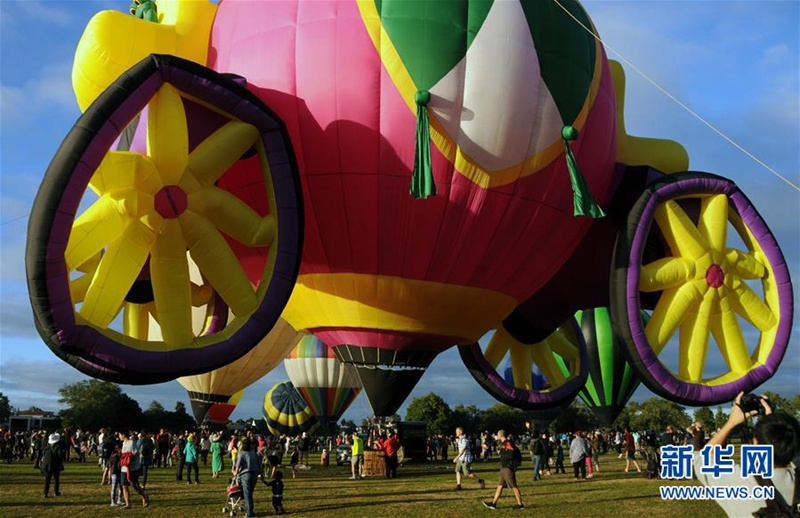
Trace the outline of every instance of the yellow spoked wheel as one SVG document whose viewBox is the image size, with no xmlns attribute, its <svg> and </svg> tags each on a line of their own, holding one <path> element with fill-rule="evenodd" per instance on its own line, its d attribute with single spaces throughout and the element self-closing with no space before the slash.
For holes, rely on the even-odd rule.
<svg viewBox="0 0 800 518">
<path fill-rule="evenodd" d="M 525 344 L 517 340 L 502 326 L 496 330 L 485 349 L 476 343 L 459 347 L 461 358 L 474 378 L 485 390 L 499 401 L 514 407 L 525 409 L 542 409 L 569 404 L 586 382 L 587 371 L 586 350 L 582 335 L 575 319 L 570 319 L 544 340 L 535 344 Z"/>
<path fill-rule="evenodd" d="M 90 364 L 101 365 L 114 372 L 163 377 L 208 370 L 230 362 L 252 348 L 274 324 L 289 297 L 300 261 L 302 224 L 299 186 L 288 137 L 280 121 L 246 88 L 202 66 L 169 56 L 151 56 L 132 69 L 82 116 L 47 171 L 67 186 L 59 199 L 46 181 L 39 193 L 36 231 L 47 246 L 28 251 L 29 256 L 37 253 L 52 257 L 63 249 L 63 259 L 33 273 L 45 279 L 45 304 L 40 304 L 39 328 L 51 345 Z M 138 111 L 144 124 L 139 152 L 110 150 L 110 127 L 124 127 L 118 120 L 131 120 Z M 68 217 L 76 214 L 87 186 L 97 198 L 69 223 L 69 241 L 53 241 L 53 228 L 63 228 Z M 70 136 L 98 124 L 95 134 L 78 143 L 81 160 L 70 162 L 77 139 Z M 66 316 L 62 292 L 66 276 L 71 314 Z M 202 308 L 202 317 L 193 316 L 193 308 Z M 190 263 L 197 268 L 194 280 L 190 272 Z M 129 96 L 120 101 L 120 88 Z"/>
<path fill-rule="evenodd" d="M 694 405 L 713 404 L 732 400 L 739 391 L 750 391 L 774 374 L 785 352 L 791 327 L 793 301 L 787 267 L 776 241 L 754 207 L 732 182 L 717 176 L 700 173 L 682 173 L 659 180 L 648 188 L 631 211 L 626 235 L 620 235 L 615 254 L 612 290 L 615 329 L 623 336 L 634 365 L 643 381 L 651 390 L 668 399 Z M 641 265 L 644 243 L 657 234 L 666 244 L 670 255 Z M 657 302 L 646 325 L 641 316 L 641 294 L 658 293 Z M 708 360 L 712 339 L 724 364 L 721 372 L 710 372 Z"/>
</svg>

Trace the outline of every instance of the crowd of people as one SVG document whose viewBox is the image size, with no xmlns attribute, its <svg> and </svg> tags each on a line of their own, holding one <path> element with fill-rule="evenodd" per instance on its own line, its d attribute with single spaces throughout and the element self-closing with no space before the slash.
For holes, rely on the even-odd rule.
<svg viewBox="0 0 800 518">
<path fill-rule="evenodd" d="M 130 508 L 133 495 L 139 495 L 143 507 L 149 506 L 148 475 L 152 469 L 174 469 L 175 481 L 200 485 L 200 463 L 215 478 L 223 476 L 240 485 L 248 517 L 254 513 L 253 495 L 259 479 L 271 490 L 274 511 L 282 515 L 284 486 L 282 467 L 287 466 L 295 479 L 301 469 L 309 469 L 309 452 L 319 452 L 322 466 L 329 466 L 329 455 L 341 444 L 349 444 L 351 480 L 364 477 L 364 453 L 366 449 L 383 451 L 386 478 L 396 478 L 403 445 L 395 430 L 388 428 L 371 434 L 356 433 L 325 437 L 312 437 L 304 433 L 294 437 L 261 435 L 250 429 L 240 436 L 197 430 L 170 432 L 163 429 L 158 433 L 103 429 L 95 433 L 61 430 L 51 433 L 40 431 L 11 433 L 0 429 L 0 452 L 6 463 L 28 458 L 44 474 L 43 497 L 61 495 L 60 477 L 66 463 L 86 461 L 95 454 L 100 470 L 100 484 L 108 487 L 109 505 Z M 715 433 L 708 434 L 698 422 L 685 429 L 669 426 L 662 431 L 635 432 L 630 430 L 580 431 L 569 433 L 552 433 L 545 431 L 514 435 L 503 430 L 467 435 L 460 426 L 452 434 L 429 436 L 426 461 L 453 462 L 457 492 L 470 479 L 483 490 L 487 482 L 473 471 L 473 464 L 499 458 L 500 469 L 494 496 L 483 504 L 494 510 L 506 487 L 513 492 L 518 510 L 524 508 L 517 476 L 523 461 L 522 450 L 530 455 L 530 480 L 534 485 L 545 477 L 563 475 L 582 482 L 601 473 L 600 457 L 605 454 L 603 462 L 624 462 L 624 472 L 632 470 L 657 478 L 658 447 L 666 445 L 691 446 L 697 453 L 706 444 L 726 444 L 732 432 L 758 412 L 741 410 L 738 397 L 727 424 Z M 800 452 L 800 426 L 795 419 L 785 414 L 774 415 L 767 400 L 762 399 L 763 411 L 752 435 L 753 444 L 773 444 L 775 449 L 775 465 L 779 472 L 772 482 L 788 503 L 798 499 L 792 489 L 798 476 L 792 459 Z M 703 485 L 720 485 L 719 480 L 697 476 Z M 570 474 L 565 468 L 565 460 L 573 466 Z"/>
</svg>

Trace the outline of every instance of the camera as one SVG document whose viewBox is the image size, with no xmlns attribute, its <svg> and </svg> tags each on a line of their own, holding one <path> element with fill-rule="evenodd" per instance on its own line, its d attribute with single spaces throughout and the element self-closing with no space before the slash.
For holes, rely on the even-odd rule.
<svg viewBox="0 0 800 518">
<path fill-rule="evenodd" d="M 761 402 L 762 398 L 753 394 L 745 394 L 741 399 L 739 405 L 743 412 L 746 414 L 753 411 L 757 411 L 760 415 L 764 414 L 765 410 Z"/>
</svg>

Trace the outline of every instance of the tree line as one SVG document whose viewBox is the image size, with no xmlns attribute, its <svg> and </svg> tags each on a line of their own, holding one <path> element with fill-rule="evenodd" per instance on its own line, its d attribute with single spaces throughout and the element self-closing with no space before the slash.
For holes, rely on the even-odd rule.
<svg viewBox="0 0 800 518">
<path fill-rule="evenodd" d="M 567 432 L 600 428 L 599 422 L 589 408 L 578 398 L 569 407 L 543 411 L 523 411 L 500 403 L 483 410 L 473 405 L 458 405 L 452 408 L 442 397 L 432 392 L 423 396 L 413 398 L 406 412 L 405 421 L 426 421 L 429 434 L 452 435 L 456 426 L 462 427 L 467 434 L 477 434 L 484 430 L 495 431 L 502 428 L 516 434 L 546 429 L 552 431 Z M 93 430 L 108 426 L 155 431 L 161 428 L 175 430 L 192 428 L 195 424 L 193 417 L 187 413 L 184 403 L 177 401 L 174 410 L 168 411 L 158 402 L 153 400 L 144 412 L 137 402 L 124 393 L 119 386 L 113 383 L 91 379 L 61 386 L 59 402 L 65 407 L 59 414 L 65 427 Z M 727 421 L 727 406 L 703 407 L 689 409 L 661 398 L 653 397 L 641 402 L 630 402 L 612 425 L 611 429 L 662 430 L 668 425 L 683 429 L 693 422 L 700 422 L 707 431 L 714 431 Z M 800 393 L 786 399 L 772 392 L 764 392 L 775 410 L 784 411 L 800 419 Z M 14 411 L 7 396 L 0 392 L 0 422 L 4 422 Z M 357 427 L 355 422 L 343 419 L 337 429 L 345 433 L 353 433 Z M 388 421 L 399 421 L 402 416 L 394 415 Z M 370 420 L 366 419 L 361 427 L 367 428 Z M 261 422 L 260 416 L 250 421 Z"/>
<path fill-rule="evenodd" d="M 434 393 L 412 399 L 406 411 L 405 419 L 411 421 L 426 421 L 429 434 L 453 435 L 456 426 L 462 427 L 467 434 L 476 434 L 486 430 L 493 432 L 501 428 L 516 434 L 532 431 L 573 432 L 577 430 L 591 430 L 601 428 L 599 421 L 587 406 L 578 398 L 569 407 L 543 411 L 525 411 L 502 404 L 497 404 L 486 409 L 480 409 L 473 405 L 457 405 L 452 409 L 442 397 Z M 668 425 L 677 428 L 686 428 L 693 422 L 700 422 L 706 430 L 712 431 L 722 426 L 729 416 L 722 406 L 693 408 L 691 416 L 687 407 L 656 397 L 652 397 L 640 403 L 630 402 L 611 426 L 612 430 L 628 428 L 633 431 L 664 430 Z M 784 398 L 772 392 L 765 392 L 775 410 L 785 411 L 800 419 L 800 393 L 790 398 Z M 343 427 L 351 422 L 342 421 Z"/>
<path fill-rule="evenodd" d="M 195 424 L 194 418 L 187 413 L 184 403 L 177 401 L 173 411 L 168 411 L 158 401 L 152 401 L 148 408 L 143 411 L 137 402 L 122 391 L 118 384 L 92 379 L 62 386 L 59 390 L 60 397 L 59 402 L 65 407 L 59 414 L 64 427 L 88 430 L 98 430 L 105 427 L 120 429 L 157 431 L 163 428 L 171 430 L 183 430 L 193 428 Z"/>
</svg>

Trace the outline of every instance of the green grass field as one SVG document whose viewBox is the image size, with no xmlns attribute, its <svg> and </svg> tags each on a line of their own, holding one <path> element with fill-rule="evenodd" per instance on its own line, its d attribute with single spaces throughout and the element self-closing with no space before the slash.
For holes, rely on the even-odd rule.
<svg viewBox="0 0 800 518">
<path fill-rule="evenodd" d="M 711 501 L 667 502 L 660 500 L 658 488 L 663 482 L 646 479 L 636 473 L 624 474 L 624 461 L 609 454 L 600 458 L 601 472 L 593 479 L 582 482 L 574 481 L 571 474 L 549 476 L 534 484 L 529 458 L 517 474 L 526 507 L 522 512 L 513 510 L 513 493 L 505 492 L 496 511 L 485 509 L 480 502 L 492 497 L 499 467 L 498 461 L 474 464 L 477 474 L 487 480 L 487 489 L 482 491 L 474 480 L 467 480 L 462 491 L 456 491 L 451 462 L 401 467 L 398 479 L 369 478 L 353 481 L 348 479 L 349 467 L 319 467 L 317 455 L 311 458 L 312 468 L 292 479 L 290 471 L 285 469 L 285 508 L 289 515 L 319 517 L 338 516 L 359 517 L 408 516 L 463 517 L 486 513 L 494 515 L 525 514 L 541 517 L 690 517 L 709 517 L 724 516 L 719 507 Z M 226 497 L 227 480 L 210 478 L 210 466 L 201 468 L 201 484 L 190 486 L 175 480 L 173 469 L 153 469 L 147 483 L 152 505 L 145 510 L 138 495 L 132 496 L 132 508 L 127 510 L 109 507 L 109 486 L 100 486 L 100 470 L 93 460 L 84 464 L 68 463 L 62 475 L 61 497 L 42 499 L 43 476 L 28 463 L 0 464 L 0 516 L 66 517 L 71 516 L 138 516 L 203 517 L 220 516 Z M 259 482 L 255 495 L 256 510 L 259 516 L 272 515 L 269 489 Z"/>
</svg>

